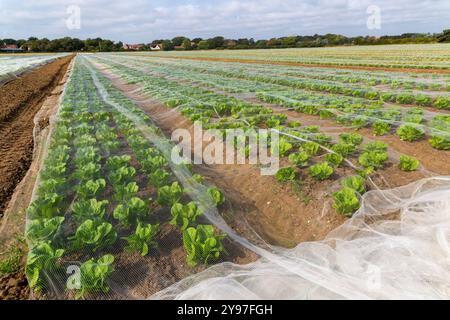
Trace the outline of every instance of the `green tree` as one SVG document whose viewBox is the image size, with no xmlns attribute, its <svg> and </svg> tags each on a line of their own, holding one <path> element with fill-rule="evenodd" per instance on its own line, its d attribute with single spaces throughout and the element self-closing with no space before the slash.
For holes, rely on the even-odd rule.
<svg viewBox="0 0 450 320">
<path fill-rule="evenodd" d="M 191 42 L 189 39 L 185 39 L 182 44 L 182 47 L 186 50 L 190 50 L 192 49 Z"/>
<path fill-rule="evenodd" d="M 447 29 L 443 31 L 442 34 L 438 35 L 437 40 L 442 43 L 443 42 L 450 42 L 450 29 Z"/>
<path fill-rule="evenodd" d="M 173 45 L 172 41 L 168 40 L 164 40 L 162 43 L 162 50 L 166 51 L 170 51 L 174 49 L 174 45 Z"/>
<path fill-rule="evenodd" d="M 224 37 L 220 36 L 218 36 L 207 40 L 209 48 L 209 49 L 213 49 L 222 48 L 224 47 L 225 41 Z"/>
<path fill-rule="evenodd" d="M 180 46 L 185 42 L 183 41 L 189 40 L 189 39 L 183 36 L 177 36 L 179 37 L 175 37 L 171 40 L 173 44 L 173 46 Z"/>
<path fill-rule="evenodd" d="M 206 50 L 210 49 L 209 42 L 205 40 L 203 40 L 199 42 L 198 47 L 199 50 Z"/>
</svg>

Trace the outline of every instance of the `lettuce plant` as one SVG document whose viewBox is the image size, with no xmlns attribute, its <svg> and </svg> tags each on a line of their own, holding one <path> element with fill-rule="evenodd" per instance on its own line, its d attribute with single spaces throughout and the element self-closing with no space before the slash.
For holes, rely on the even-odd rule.
<svg viewBox="0 0 450 320">
<path fill-rule="evenodd" d="M 440 150 L 449 150 L 450 148 L 450 138 L 447 137 L 443 135 L 437 134 L 433 134 L 429 140 L 429 142 L 433 148 Z"/>
<path fill-rule="evenodd" d="M 103 179 L 99 179 L 95 180 L 89 180 L 86 182 L 80 184 L 77 188 L 77 195 L 80 199 L 84 200 L 96 197 L 96 196 L 104 190 L 106 186 L 106 181 Z"/>
<path fill-rule="evenodd" d="M 114 189 L 132 182 L 136 174 L 136 169 L 132 167 L 128 166 L 123 166 L 110 173 L 108 177 Z"/>
<path fill-rule="evenodd" d="M 334 171 L 332 167 L 326 162 L 324 162 L 312 166 L 309 168 L 309 172 L 311 176 L 317 180 L 321 181 L 326 179 L 330 177 L 333 173 Z"/>
<path fill-rule="evenodd" d="M 391 128 L 391 124 L 387 122 L 383 121 L 380 120 L 375 122 L 372 127 L 375 136 L 382 136 L 390 132 Z"/>
<path fill-rule="evenodd" d="M 73 246 L 75 249 L 88 248 L 92 249 L 94 252 L 102 248 L 110 246 L 116 242 L 117 237 L 117 233 L 113 227 L 110 223 L 97 221 L 92 220 L 88 219 L 81 224 L 77 229 L 75 235 L 69 238 L 69 240 L 73 240 Z"/>
<path fill-rule="evenodd" d="M 101 168 L 100 164 L 91 162 L 78 167 L 75 173 L 75 177 L 82 181 L 82 182 L 94 179 L 97 177 L 100 172 Z"/>
<path fill-rule="evenodd" d="M 80 136 L 74 141 L 74 145 L 78 148 L 76 149 L 81 149 L 85 147 L 95 146 L 97 143 L 96 139 L 92 136 L 89 134 L 85 134 Z"/>
<path fill-rule="evenodd" d="M 279 143 L 279 155 L 283 157 L 284 156 L 293 148 L 292 144 L 286 141 L 286 139 L 282 138 L 280 138 Z"/>
<path fill-rule="evenodd" d="M 439 109 L 450 109 L 450 97 L 440 96 L 436 98 L 433 103 L 433 106 Z"/>
<path fill-rule="evenodd" d="M 207 193 L 211 196 L 215 206 L 218 207 L 224 203 L 225 201 L 225 197 L 222 191 L 215 187 L 210 187 L 209 189 L 208 187 Z"/>
<path fill-rule="evenodd" d="M 330 153 L 325 156 L 325 161 L 333 167 L 337 167 L 340 166 L 344 159 L 340 154 L 334 153 Z"/>
<path fill-rule="evenodd" d="M 404 93 L 397 95 L 396 101 L 397 103 L 406 104 L 412 104 L 414 102 L 415 98 L 412 94 Z"/>
<path fill-rule="evenodd" d="M 300 167 L 306 167 L 308 164 L 308 160 L 309 156 L 308 155 L 305 151 L 300 151 L 302 152 L 294 153 L 290 154 L 288 158 L 291 164 Z"/>
<path fill-rule="evenodd" d="M 342 155 L 340 156 L 346 157 L 352 153 L 356 150 L 356 146 L 353 144 L 340 142 L 332 146 L 331 149 L 336 153 Z"/>
<path fill-rule="evenodd" d="M 352 121 L 352 126 L 353 126 L 358 129 L 366 127 L 369 123 L 369 119 L 367 116 L 361 115 L 357 115 L 359 116 L 354 117 Z"/>
<path fill-rule="evenodd" d="M 414 141 L 419 140 L 424 137 L 425 133 L 423 129 L 419 126 L 403 124 L 397 129 L 397 133 L 399 136 L 401 140 L 410 142 Z"/>
<path fill-rule="evenodd" d="M 404 122 L 417 124 L 421 124 L 423 121 L 423 115 L 415 114 L 406 114 L 403 120 Z"/>
<path fill-rule="evenodd" d="M 331 142 L 333 139 L 332 137 L 323 133 L 317 133 L 313 138 L 314 141 L 320 145 L 329 146 Z"/>
<path fill-rule="evenodd" d="M 133 224 L 142 220 L 150 214 L 150 210 L 146 202 L 141 199 L 137 197 L 133 197 L 125 204 L 118 204 L 113 213 L 113 217 L 118 220 L 124 226 L 128 228 Z"/>
<path fill-rule="evenodd" d="M 358 210 L 360 206 L 360 203 L 355 190 L 348 187 L 344 187 L 341 191 L 333 193 L 334 203 L 333 207 L 340 213 L 350 217 L 354 212 Z"/>
<path fill-rule="evenodd" d="M 171 206 L 179 201 L 182 195 L 183 191 L 181 187 L 178 182 L 175 182 L 171 184 L 173 185 L 167 185 L 162 187 L 158 189 L 158 198 L 157 200 L 159 204 L 164 205 L 169 205 Z"/>
<path fill-rule="evenodd" d="M 405 155 L 401 155 L 400 158 L 399 168 L 403 171 L 416 171 L 420 164 L 418 160 L 416 158 L 409 156 Z"/>
<path fill-rule="evenodd" d="M 159 168 L 149 174 L 148 177 L 151 184 L 152 185 L 157 188 L 161 187 L 168 184 L 169 182 L 170 177 L 170 173 L 163 169 Z"/>
<path fill-rule="evenodd" d="M 145 173 L 149 174 L 152 173 L 158 169 L 163 169 L 166 165 L 167 167 L 167 161 L 164 157 L 160 156 L 154 156 L 156 157 L 151 157 L 143 160 L 142 162 L 141 160 L 141 165 Z"/>
<path fill-rule="evenodd" d="M 123 238 L 128 244 L 125 250 L 131 251 L 135 251 L 139 252 L 141 256 L 145 256 L 149 253 L 149 248 L 156 248 L 158 245 L 156 239 L 155 239 L 158 231 L 159 225 L 157 224 L 153 225 L 149 224 L 143 224 L 139 223 L 136 228 L 135 233 L 128 237 Z"/>
<path fill-rule="evenodd" d="M 67 187 L 66 185 L 67 183 L 67 179 L 63 177 L 59 178 L 45 179 L 42 179 L 39 185 L 38 194 L 40 195 L 51 194 L 55 194 L 66 191 Z"/>
<path fill-rule="evenodd" d="M 31 204 L 27 211 L 29 219 L 37 219 L 44 218 L 49 219 L 61 214 L 61 206 L 63 199 L 61 195 L 54 193 L 48 194 L 40 194 Z"/>
<path fill-rule="evenodd" d="M 366 152 L 385 152 L 388 150 L 388 146 L 386 143 L 379 141 L 373 141 L 364 145 L 364 147 L 363 151 Z"/>
<path fill-rule="evenodd" d="M 121 168 L 122 167 L 126 167 L 129 163 L 131 160 L 131 156 L 127 155 L 123 155 L 121 156 L 113 156 L 108 158 L 106 163 L 109 171 L 115 171 Z"/>
<path fill-rule="evenodd" d="M 364 178 L 363 178 L 360 176 L 349 176 L 351 177 L 346 177 L 341 183 L 343 187 L 351 188 L 361 194 L 365 193 L 365 183 Z"/>
<path fill-rule="evenodd" d="M 172 218 L 169 224 L 175 225 L 180 227 L 181 231 L 184 231 L 188 227 L 189 227 L 191 223 L 195 222 L 200 215 L 202 215 L 202 210 L 198 208 L 198 206 L 193 202 L 191 202 L 186 205 L 183 205 L 179 203 L 176 203 L 172 206 L 171 211 Z"/>
<path fill-rule="evenodd" d="M 99 149 L 95 147 L 89 146 L 90 147 L 85 147 L 77 150 L 75 157 L 75 163 L 77 167 L 81 167 L 90 163 L 97 163 L 99 162 L 101 158 L 99 154 Z"/>
<path fill-rule="evenodd" d="M 130 135 L 129 135 L 127 139 L 130 146 L 133 150 L 141 149 L 144 148 L 148 147 L 149 143 L 148 142 L 143 136 L 137 134 L 133 135 L 134 134 Z"/>
<path fill-rule="evenodd" d="M 30 287 L 36 290 L 41 290 L 45 288 L 47 284 L 47 280 L 50 274 L 54 272 L 60 268 L 57 264 L 57 260 L 62 257 L 64 253 L 64 249 L 52 249 L 50 242 L 42 242 L 31 248 L 28 254 L 26 267 L 25 272 L 27 276 Z"/>
<path fill-rule="evenodd" d="M 76 299 L 85 298 L 87 293 L 94 293 L 101 292 L 105 293 L 109 292 L 109 285 L 107 282 L 109 278 L 114 270 L 112 264 L 114 261 L 114 256 L 109 254 L 103 256 L 96 261 L 93 259 L 91 259 L 82 264 L 80 268 L 80 288 L 77 293 Z"/>
<path fill-rule="evenodd" d="M 199 174 L 194 174 L 192 177 L 192 179 L 196 182 L 200 184 L 203 183 L 204 179 L 204 177 Z"/>
<path fill-rule="evenodd" d="M 315 142 L 307 142 L 302 145 L 301 149 L 305 151 L 308 155 L 313 156 L 317 154 L 319 150 L 319 144 Z"/>
<path fill-rule="evenodd" d="M 88 219 L 95 220 L 102 220 L 105 214 L 107 206 L 109 202 L 106 200 L 99 201 L 94 198 L 94 199 L 78 201 L 74 203 L 72 208 L 74 219 L 78 222 L 82 222 Z"/>
<path fill-rule="evenodd" d="M 297 128 L 301 126 L 302 125 L 300 121 L 291 121 L 287 123 L 287 126 L 290 128 Z"/>
<path fill-rule="evenodd" d="M 48 240 L 52 241 L 54 237 L 58 232 L 64 220 L 64 217 L 53 217 L 55 218 L 45 219 L 46 218 L 40 219 L 30 220 L 27 225 L 26 232 L 26 236 L 27 240 L 34 244 Z"/>
<path fill-rule="evenodd" d="M 357 133 L 353 133 L 346 133 L 340 134 L 340 136 L 339 137 L 342 142 L 348 144 L 352 144 L 356 146 L 361 144 L 363 141 L 363 136 Z"/>
<path fill-rule="evenodd" d="M 131 182 L 126 185 L 120 185 L 116 186 L 115 190 L 114 199 L 118 202 L 126 202 L 132 198 L 136 196 L 139 190 L 139 187 L 135 181 Z"/>
<path fill-rule="evenodd" d="M 321 109 L 319 113 L 320 119 L 324 120 L 322 119 L 329 119 L 333 117 L 334 115 L 334 113 L 333 112 L 329 110 L 323 109 L 322 111 Z"/>
<path fill-rule="evenodd" d="M 198 225 L 197 228 L 189 227 L 183 233 L 183 244 L 187 254 L 187 264 L 192 267 L 196 266 L 199 263 L 207 264 L 216 260 L 220 257 L 221 253 L 225 251 L 222 241 L 225 237 L 225 235 L 216 235 L 213 225 Z"/>
<path fill-rule="evenodd" d="M 371 168 L 378 169 L 382 167 L 383 167 L 384 162 L 388 161 L 388 156 L 387 152 L 383 151 L 366 151 L 361 154 L 358 159 L 359 163 L 363 166 L 367 168 Z"/>
<path fill-rule="evenodd" d="M 295 180 L 296 176 L 296 173 L 295 168 L 291 167 L 283 167 L 285 168 L 280 168 L 275 175 L 276 179 L 280 182 L 284 182 L 291 181 Z"/>
</svg>

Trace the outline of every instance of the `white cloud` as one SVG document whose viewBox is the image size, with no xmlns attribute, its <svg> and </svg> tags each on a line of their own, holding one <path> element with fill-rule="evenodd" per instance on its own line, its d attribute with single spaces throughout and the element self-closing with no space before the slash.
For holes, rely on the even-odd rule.
<svg viewBox="0 0 450 320">
<path fill-rule="evenodd" d="M 43 0 L 38 1 L 24 0 L 0 0 L 0 37 L 27 37 L 32 35 L 53 38 L 67 35 L 84 38 L 97 36 L 130 42 L 137 42 L 180 35 L 207 37 L 220 34 L 229 37 L 250 37 L 263 38 L 291 34 L 342 33 L 350 35 L 376 33 L 387 34 L 409 32 L 437 32 L 449 26 L 450 16 L 450 0 L 400 0 L 396 1 L 378 0 L 226 0 L 209 1 L 205 0 L 190 1 L 182 0 L 169 1 L 143 0 L 128 1 L 118 0 Z M 382 29 L 378 31 L 366 30 L 366 8 L 372 4 L 378 5 L 382 11 Z M 69 30 L 65 27 L 66 7 L 73 4 L 81 6 L 82 30 Z"/>
</svg>

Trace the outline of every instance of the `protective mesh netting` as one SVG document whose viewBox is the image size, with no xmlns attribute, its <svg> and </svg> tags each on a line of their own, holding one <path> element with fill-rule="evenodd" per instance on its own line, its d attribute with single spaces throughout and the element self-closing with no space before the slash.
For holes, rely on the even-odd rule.
<svg viewBox="0 0 450 320">
<path fill-rule="evenodd" d="M 0 57 L 0 85 L 15 79 L 22 74 L 28 71 L 43 65 L 51 62 L 58 58 L 68 55 L 67 53 L 62 53 L 58 54 L 24 55 L 8 55 Z"/>
<path fill-rule="evenodd" d="M 175 299 L 331 299 L 448 298 L 450 294 L 449 282 L 450 230 L 450 177 L 429 177 L 399 188 L 384 190 L 375 189 L 364 194 L 358 211 L 322 241 L 304 242 L 292 248 L 274 245 L 248 221 L 240 208 L 230 206 L 222 192 L 214 186 L 216 181 L 207 181 L 188 164 L 175 164 L 172 160 L 173 144 L 147 114 L 112 84 L 111 80 L 104 76 L 90 58 L 77 57 L 56 116 L 52 119 L 48 153 L 42 165 L 27 215 L 27 240 L 30 248 L 26 271 L 35 298 L 133 299 L 138 298 Z M 170 113 L 161 113 L 160 117 L 170 117 Z"/>
</svg>

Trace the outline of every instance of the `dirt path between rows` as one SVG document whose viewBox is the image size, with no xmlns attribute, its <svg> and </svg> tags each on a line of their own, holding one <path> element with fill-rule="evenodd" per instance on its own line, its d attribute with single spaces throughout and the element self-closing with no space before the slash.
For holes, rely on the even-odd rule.
<svg viewBox="0 0 450 320">
<path fill-rule="evenodd" d="M 294 66 L 302 67 L 319 68 L 347 69 L 354 70 L 377 71 L 397 72 L 410 73 L 423 73 L 446 74 L 450 74 L 450 70 L 444 69 L 424 69 L 408 68 L 382 67 L 360 66 L 347 65 L 319 64 L 311 64 L 294 62 L 284 61 L 273 61 L 255 60 L 251 60 L 232 58 L 220 58 L 198 57 L 171 57 L 159 55 L 153 55 L 156 57 L 170 59 L 192 60 L 201 61 L 207 61 L 230 62 L 238 63 L 259 64 L 271 65 Z"/>
<path fill-rule="evenodd" d="M 53 90 L 62 79 L 73 56 L 68 56 L 52 62 L 0 87 L 0 206 L 0 218 L 2 217 L 8 203 L 13 193 L 15 188 L 25 175 L 32 161 L 34 143 L 33 139 L 34 117 L 41 107 L 46 97 L 50 95 Z"/>
<path fill-rule="evenodd" d="M 31 138 L 31 144 L 22 145 L 22 149 L 27 151 L 25 155 L 20 154 L 21 150 L 13 149 L 12 156 L 30 156 L 30 164 L 28 169 L 22 168 L 26 173 L 21 182 L 17 185 L 0 221 L 0 251 L 6 255 L 1 254 L 0 258 L 7 259 L 14 257 L 20 259 L 19 264 L 15 267 L 16 271 L 0 276 L 0 300 L 23 300 L 29 298 L 30 291 L 24 269 L 27 247 L 23 240 L 26 221 L 26 208 L 31 199 L 33 187 L 35 183 L 41 162 L 45 155 L 47 138 L 50 130 L 48 124 L 49 118 L 53 116 L 57 111 L 61 94 L 69 75 L 65 60 L 51 66 L 47 65 L 48 69 L 44 73 L 37 69 L 35 74 L 37 77 L 45 75 L 50 83 L 42 89 L 46 94 L 40 99 L 41 94 L 39 86 L 35 87 L 39 102 L 34 103 L 32 110 L 38 109 L 33 117 L 23 111 L 15 111 L 18 118 L 13 118 L 12 122 L 32 118 L 32 124 L 24 123 L 24 130 L 20 138 L 28 142 L 26 134 L 29 134 L 29 126 L 35 125 L 31 132 L 37 136 Z M 26 85 L 32 83 L 40 78 L 27 79 Z M 11 248 L 21 250 L 14 254 L 8 253 Z M 17 171 L 17 175 L 23 172 Z"/>
</svg>

